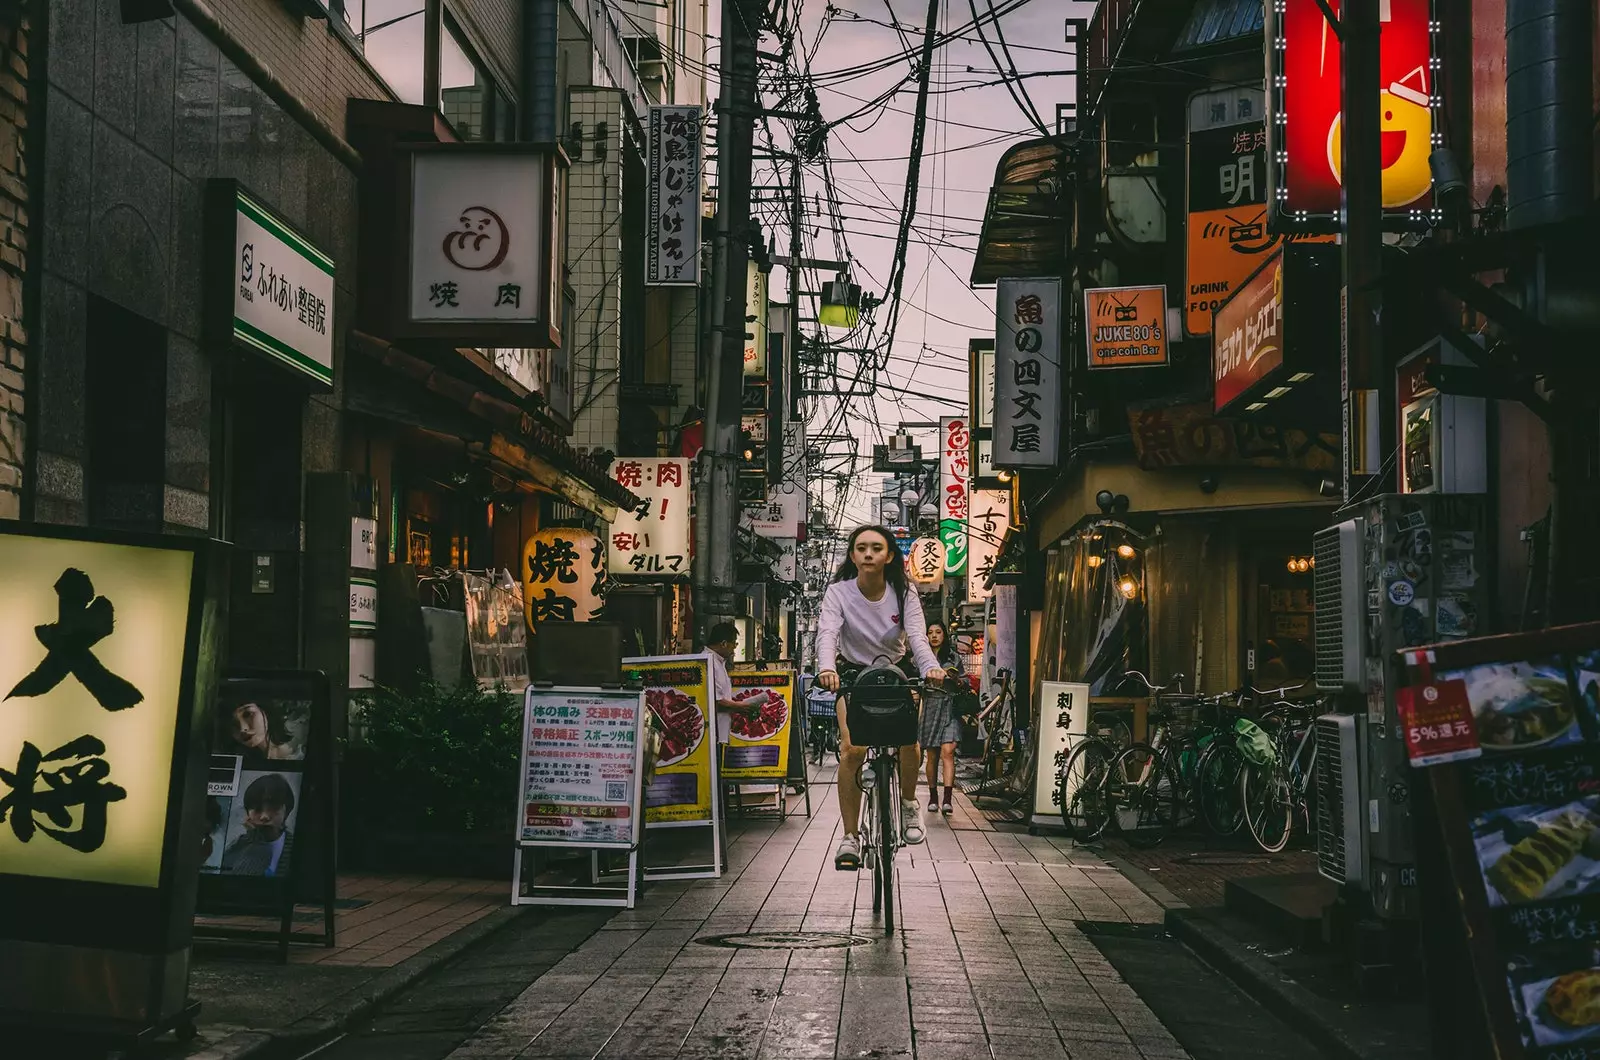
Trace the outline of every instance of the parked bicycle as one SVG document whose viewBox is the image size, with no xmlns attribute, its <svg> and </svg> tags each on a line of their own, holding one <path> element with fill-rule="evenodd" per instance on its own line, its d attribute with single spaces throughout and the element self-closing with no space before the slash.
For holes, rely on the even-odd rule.
<svg viewBox="0 0 1600 1060">
<path fill-rule="evenodd" d="M 1258 845 L 1266 852 L 1275 853 L 1287 848 L 1298 818 L 1302 829 L 1309 831 L 1314 812 L 1315 791 L 1313 781 L 1317 750 L 1315 718 L 1319 712 L 1317 704 L 1283 703 L 1263 716 L 1263 726 L 1271 735 L 1272 756 L 1265 762 L 1245 761 L 1239 775 L 1239 801 L 1245 822 Z"/>
</svg>

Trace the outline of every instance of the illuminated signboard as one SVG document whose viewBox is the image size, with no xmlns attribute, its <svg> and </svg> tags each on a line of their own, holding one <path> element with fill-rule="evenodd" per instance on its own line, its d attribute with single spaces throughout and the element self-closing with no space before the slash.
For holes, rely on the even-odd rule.
<svg viewBox="0 0 1600 1060">
<path fill-rule="evenodd" d="M 1271 88 L 1268 99 L 1269 202 L 1275 230 L 1337 231 L 1340 206 L 1342 147 L 1340 41 L 1315 0 L 1279 0 L 1265 5 L 1265 41 Z M 1439 37 L 1442 30 L 1432 20 L 1432 0 L 1385 0 L 1380 6 L 1380 86 L 1383 204 L 1393 227 L 1416 226 L 1438 218 L 1431 197 L 1430 153 L 1440 137 L 1436 131 L 1441 110 Z M 1329 0 L 1335 15 L 1342 13 L 1341 0 Z"/>
<path fill-rule="evenodd" d="M 1087 367 L 1091 370 L 1159 366 L 1166 365 L 1169 359 L 1165 286 L 1130 287 L 1085 289 L 1084 295 L 1087 344 Z"/>
<path fill-rule="evenodd" d="M 1339 251 L 1334 245 L 1293 242 L 1279 249 L 1215 311 L 1213 327 L 1214 410 L 1220 415 L 1261 414 L 1295 422 L 1296 427 L 1314 429 L 1320 412 L 1333 412 L 1317 405 L 1318 398 L 1337 376 L 1339 334 Z"/>
</svg>

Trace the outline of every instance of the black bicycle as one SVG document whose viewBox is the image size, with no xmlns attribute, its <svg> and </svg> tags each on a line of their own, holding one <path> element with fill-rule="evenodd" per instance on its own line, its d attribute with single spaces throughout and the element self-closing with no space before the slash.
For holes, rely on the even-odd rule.
<svg viewBox="0 0 1600 1060">
<path fill-rule="evenodd" d="M 924 681 L 910 681 L 894 666 L 875 666 L 861 670 L 848 685 L 841 685 L 840 694 L 845 704 L 845 720 L 852 744 L 869 748 L 858 781 L 863 794 L 859 832 L 863 864 L 873 872 L 873 913 L 882 913 L 885 937 L 892 936 L 894 928 L 894 858 L 896 850 L 905 844 L 900 834 L 900 796 L 898 787 L 900 748 L 918 743 L 918 706 L 914 694 L 935 695 L 946 692 L 941 686 Z"/>
</svg>

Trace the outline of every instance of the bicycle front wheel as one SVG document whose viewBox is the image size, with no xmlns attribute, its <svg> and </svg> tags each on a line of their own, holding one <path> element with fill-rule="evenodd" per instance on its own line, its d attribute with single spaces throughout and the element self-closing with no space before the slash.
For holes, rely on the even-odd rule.
<svg viewBox="0 0 1600 1060">
<path fill-rule="evenodd" d="M 1091 738 L 1080 743 L 1072 752 L 1062 770 L 1058 790 L 1064 827 L 1076 843 L 1092 843 L 1102 835 L 1109 822 L 1108 810 L 1105 795 L 1105 781 L 1113 755 L 1100 740 Z"/>
<path fill-rule="evenodd" d="M 1120 752 L 1110 766 L 1105 788 L 1110 820 L 1115 829 L 1135 846 L 1153 847 L 1164 839 L 1176 815 L 1177 781 L 1170 773 L 1162 755 L 1147 744 L 1136 743 Z"/>
<path fill-rule="evenodd" d="M 1278 762 L 1265 765 L 1246 764 L 1240 772 L 1240 801 L 1245 821 L 1252 835 L 1263 851 L 1271 853 L 1281 852 L 1288 844 L 1292 831 L 1293 802 L 1287 778 Z"/>
<path fill-rule="evenodd" d="M 893 879 L 894 850 L 896 842 L 898 822 L 895 817 L 900 811 L 898 794 L 895 784 L 899 764 L 895 757 L 884 755 L 877 759 L 875 766 L 878 772 L 877 787 L 879 794 L 879 851 L 877 876 L 875 884 L 880 890 L 874 905 L 881 901 L 883 912 L 885 937 L 892 936 L 894 928 Z"/>
</svg>

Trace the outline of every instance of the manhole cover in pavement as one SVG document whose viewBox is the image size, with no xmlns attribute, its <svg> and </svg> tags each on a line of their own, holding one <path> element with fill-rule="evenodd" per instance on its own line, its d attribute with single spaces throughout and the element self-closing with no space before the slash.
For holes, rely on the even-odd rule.
<svg viewBox="0 0 1600 1060">
<path fill-rule="evenodd" d="M 728 948 L 783 949 L 819 949 L 842 948 L 869 944 L 876 941 L 870 937 L 838 932 L 758 932 L 704 937 L 694 940 L 700 944 Z"/>
</svg>

